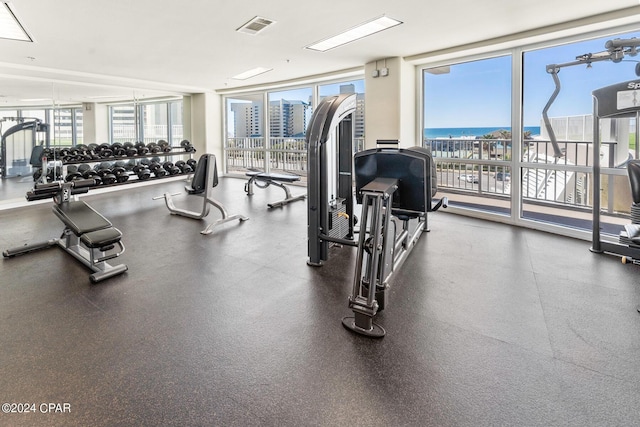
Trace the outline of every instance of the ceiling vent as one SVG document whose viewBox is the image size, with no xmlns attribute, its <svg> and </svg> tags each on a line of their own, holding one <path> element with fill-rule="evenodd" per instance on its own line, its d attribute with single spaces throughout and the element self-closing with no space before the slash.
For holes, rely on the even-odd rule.
<svg viewBox="0 0 640 427">
<path fill-rule="evenodd" d="M 275 21 L 257 16 L 244 24 L 235 31 L 247 34 L 254 35 L 262 31 L 269 26 L 275 23 Z"/>
</svg>

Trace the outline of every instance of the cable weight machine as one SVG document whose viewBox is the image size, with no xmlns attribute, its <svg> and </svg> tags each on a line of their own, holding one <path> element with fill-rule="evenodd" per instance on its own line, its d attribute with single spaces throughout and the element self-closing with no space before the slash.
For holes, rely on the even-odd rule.
<svg viewBox="0 0 640 427">
<path fill-rule="evenodd" d="M 437 189 L 434 163 L 429 150 L 421 147 L 398 149 L 398 141 L 377 141 L 385 147 L 362 151 L 353 155 L 353 113 L 355 109 L 355 95 L 342 94 L 324 99 L 314 113 L 307 132 L 308 160 L 308 265 L 321 267 L 329 256 L 329 245 L 333 243 L 358 248 L 349 307 L 355 315 L 343 318 L 342 325 L 352 331 L 368 337 L 381 338 L 386 333 L 383 327 L 373 322 L 376 313 L 385 308 L 389 283 L 394 272 L 398 271 L 426 227 L 426 213 L 447 206 L 447 198 L 442 198 L 432 207 L 432 198 Z M 358 232 L 355 228 L 353 180 L 356 186 L 356 198 L 363 210 Z"/>
</svg>

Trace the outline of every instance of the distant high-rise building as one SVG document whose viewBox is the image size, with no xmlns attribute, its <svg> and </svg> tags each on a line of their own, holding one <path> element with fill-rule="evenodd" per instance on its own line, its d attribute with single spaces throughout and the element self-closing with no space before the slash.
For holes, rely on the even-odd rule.
<svg viewBox="0 0 640 427">
<path fill-rule="evenodd" d="M 233 103 L 229 106 L 234 115 L 234 122 L 233 127 L 235 137 L 241 138 L 244 137 L 258 137 L 263 135 L 263 129 L 261 117 L 262 108 L 260 103 L 250 102 L 252 103 Z"/>
<path fill-rule="evenodd" d="M 276 101 L 271 101 L 269 106 L 270 134 L 271 137 L 304 137 L 306 131 L 307 119 L 307 111 L 311 105 L 300 100 L 293 100 L 293 101 L 281 99 Z"/>
</svg>

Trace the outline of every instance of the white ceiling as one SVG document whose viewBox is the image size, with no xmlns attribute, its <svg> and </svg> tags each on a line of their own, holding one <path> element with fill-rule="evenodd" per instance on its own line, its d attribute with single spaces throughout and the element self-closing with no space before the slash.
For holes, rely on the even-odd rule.
<svg viewBox="0 0 640 427">
<path fill-rule="evenodd" d="M 102 102 L 229 89 L 281 81 L 357 68 L 374 60 L 390 57 L 407 57 L 510 35 L 627 8 L 629 14 L 640 16 L 639 0 L 482 0 L 449 0 L 445 1 L 407 0 L 393 2 L 378 0 L 323 1 L 318 3 L 268 0 L 187 0 L 170 2 L 154 0 L 13 0 L 12 5 L 36 42 L 30 43 L 0 39 L 0 106 L 29 105 L 64 104 L 84 102 Z M 399 26 L 323 53 L 303 49 L 308 45 L 381 15 L 386 15 L 404 22 Z M 257 15 L 277 22 L 255 36 L 235 32 L 236 28 Z M 246 81 L 232 80 L 231 76 L 259 66 L 274 70 Z"/>
</svg>

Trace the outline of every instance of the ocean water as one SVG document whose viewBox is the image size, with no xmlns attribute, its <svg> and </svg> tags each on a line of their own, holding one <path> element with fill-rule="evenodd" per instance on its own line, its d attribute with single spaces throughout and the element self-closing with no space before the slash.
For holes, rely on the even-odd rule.
<svg viewBox="0 0 640 427">
<path fill-rule="evenodd" d="M 511 127 L 465 127 L 461 128 L 424 128 L 424 134 L 425 138 L 471 138 L 483 136 L 497 130 L 505 130 L 510 131 Z M 540 135 L 540 126 L 528 126 L 524 127 L 524 131 L 530 131 L 532 136 Z"/>
</svg>

